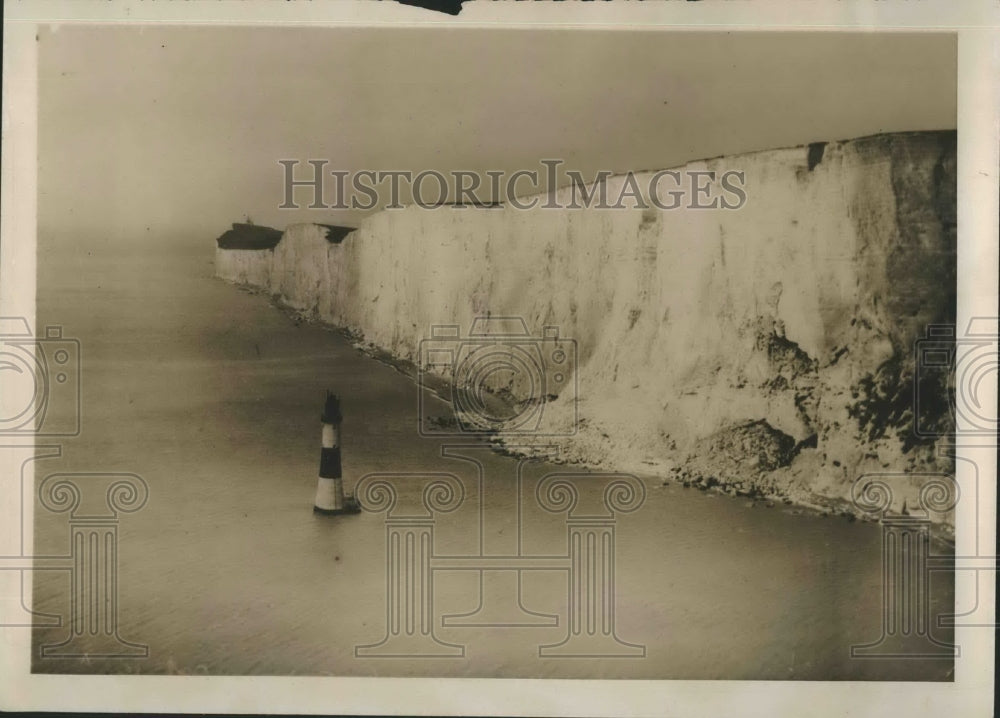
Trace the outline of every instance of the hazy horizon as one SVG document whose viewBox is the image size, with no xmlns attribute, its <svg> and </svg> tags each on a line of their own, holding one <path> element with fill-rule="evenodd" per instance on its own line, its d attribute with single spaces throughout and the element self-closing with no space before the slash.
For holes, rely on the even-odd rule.
<svg viewBox="0 0 1000 718">
<path fill-rule="evenodd" d="M 589 178 L 598 170 L 660 169 L 702 158 L 895 131 L 955 129 L 957 36 L 947 33 L 750 33 L 595 30 L 429 29 L 63 26 L 39 33 L 39 233 L 57 237 L 110 237 L 112 242 L 179 237 L 195 242 L 216 237 L 244 216 L 276 228 L 303 221 L 356 224 L 364 213 L 277 209 L 283 198 L 283 172 L 278 159 L 327 159 L 331 170 L 473 170 L 541 169 L 540 158 L 559 158 Z"/>
</svg>

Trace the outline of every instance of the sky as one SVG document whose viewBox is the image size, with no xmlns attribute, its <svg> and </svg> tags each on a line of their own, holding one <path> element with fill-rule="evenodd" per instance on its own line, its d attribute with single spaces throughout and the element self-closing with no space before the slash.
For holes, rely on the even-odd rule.
<svg viewBox="0 0 1000 718">
<path fill-rule="evenodd" d="M 356 224 L 364 214 L 323 210 L 283 210 L 284 174 L 279 159 L 327 159 L 328 169 L 505 171 L 541 169 L 540 159 L 558 158 L 588 178 L 599 170 L 661 169 L 701 158 L 893 131 L 956 128 L 956 36 L 932 33 L 746 33 L 556 29 L 152 27 L 60 25 L 39 33 L 39 232 L 60 241 L 97 233 L 121 242 L 208 242 L 245 217 L 278 228 L 300 221 Z"/>
</svg>

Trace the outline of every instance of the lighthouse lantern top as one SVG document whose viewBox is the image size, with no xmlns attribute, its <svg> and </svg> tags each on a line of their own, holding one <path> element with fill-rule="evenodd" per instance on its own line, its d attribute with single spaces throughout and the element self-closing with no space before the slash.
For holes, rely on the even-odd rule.
<svg viewBox="0 0 1000 718">
<path fill-rule="evenodd" d="M 331 424 L 340 423 L 342 420 L 339 397 L 328 390 L 321 421 L 325 424 Z"/>
</svg>

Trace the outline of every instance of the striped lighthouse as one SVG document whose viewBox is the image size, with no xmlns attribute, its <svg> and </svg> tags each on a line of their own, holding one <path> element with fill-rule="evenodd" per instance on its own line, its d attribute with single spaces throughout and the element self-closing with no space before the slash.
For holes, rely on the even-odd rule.
<svg viewBox="0 0 1000 718">
<path fill-rule="evenodd" d="M 360 508 L 352 497 L 345 497 L 343 489 L 341 470 L 341 427 L 342 419 L 339 397 L 328 391 L 321 420 L 322 424 L 322 444 L 318 484 L 314 504 L 314 512 L 329 515 L 334 515 L 359 512 Z"/>
</svg>

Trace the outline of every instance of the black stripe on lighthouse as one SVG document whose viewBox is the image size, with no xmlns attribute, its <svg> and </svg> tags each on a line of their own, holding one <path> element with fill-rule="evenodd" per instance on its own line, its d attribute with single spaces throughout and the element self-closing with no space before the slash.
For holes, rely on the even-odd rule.
<svg viewBox="0 0 1000 718">
<path fill-rule="evenodd" d="M 360 513 L 360 505 L 354 497 L 345 496 L 343 489 L 340 441 L 340 431 L 343 418 L 341 413 L 340 398 L 328 390 L 321 418 L 321 456 L 316 495 L 314 502 L 314 511 L 321 514 L 335 515 L 347 513 Z"/>
<path fill-rule="evenodd" d="M 339 446 L 332 448 L 322 448 L 319 475 L 322 478 L 337 479 L 341 478 L 341 455 Z"/>
</svg>

